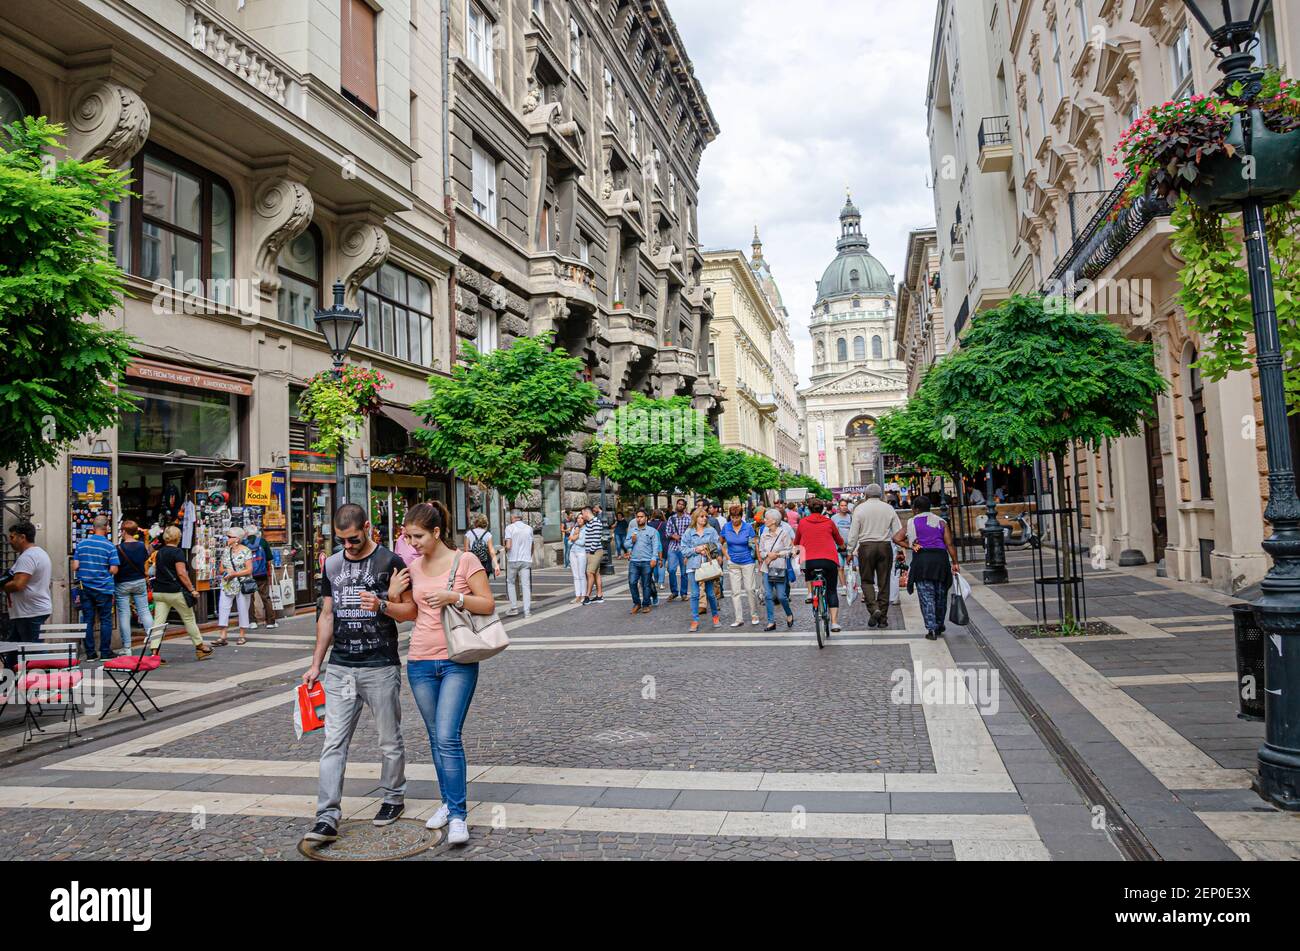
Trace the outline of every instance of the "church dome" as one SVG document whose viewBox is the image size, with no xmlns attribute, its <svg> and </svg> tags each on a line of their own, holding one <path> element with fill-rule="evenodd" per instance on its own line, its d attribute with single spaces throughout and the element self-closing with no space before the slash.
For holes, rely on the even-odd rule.
<svg viewBox="0 0 1300 951">
<path fill-rule="evenodd" d="M 862 234 L 860 212 L 848 196 L 840 215 L 842 233 L 837 243 L 838 255 L 827 268 L 818 284 L 818 303 L 829 298 L 859 294 L 866 296 L 892 296 L 895 292 L 894 279 L 885 268 L 869 251 L 869 240 Z"/>
</svg>

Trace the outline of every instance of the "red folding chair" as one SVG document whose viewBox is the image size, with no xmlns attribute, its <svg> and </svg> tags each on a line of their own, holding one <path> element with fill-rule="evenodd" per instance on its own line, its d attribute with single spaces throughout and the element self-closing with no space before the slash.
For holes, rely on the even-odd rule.
<svg viewBox="0 0 1300 951">
<path fill-rule="evenodd" d="M 24 745 L 45 731 L 39 724 L 38 717 L 44 716 L 46 706 L 59 706 L 63 708 L 62 721 L 69 723 L 66 745 L 70 745 L 73 734 L 80 736 L 77 720 L 77 696 L 83 677 L 78 665 L 77 644 L 48 644 L 34 643 L 18 650 L 17 690 L 24 704 Z"/>
<path fill-rule="evenodd" d="M 162 712 L 142 684 L 150 672 L 159 668 L 162 662 L 159 653 L 166 624 L 155 624 L 148 632 L 142 643 L 138 654 L 115 657 L 103 663 L 101 668 L 117 688 L 117 693 L 101 713 L 99 719 L 103 719 L 116 708 L 120 712 L 129 702 L 143 721 L 146 716 L 132 698 L 135 693 L 140 692 L 156 712 Z"/>
</svg>

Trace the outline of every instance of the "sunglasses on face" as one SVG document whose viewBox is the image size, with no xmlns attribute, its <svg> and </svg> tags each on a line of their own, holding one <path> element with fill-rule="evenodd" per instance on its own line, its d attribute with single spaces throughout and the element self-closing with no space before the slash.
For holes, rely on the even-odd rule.
<svg viewBox="0 0 1300 951">
<path fill-rule="evenodd" d="M 366 538 L 364 534 L 353 536 L 345 536 L 335 535 L 336 539 L 342 543 L 346 547 L 360 547 L 364 545 Z"/>
</svg>

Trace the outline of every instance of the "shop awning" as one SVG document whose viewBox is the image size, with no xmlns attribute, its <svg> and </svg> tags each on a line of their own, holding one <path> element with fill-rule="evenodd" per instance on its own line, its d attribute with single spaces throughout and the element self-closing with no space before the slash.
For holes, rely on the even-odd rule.
<svg viewBox="0 0 1300 951">
<path fill-rule="evenodd" d="M 402 427 L 403 430 L 409 433 L 419 429 L 429 428 L 418 415 L 407 408 L 385 403 L 380 407 L 379 412 L 392 421 Z"/>
</svg>

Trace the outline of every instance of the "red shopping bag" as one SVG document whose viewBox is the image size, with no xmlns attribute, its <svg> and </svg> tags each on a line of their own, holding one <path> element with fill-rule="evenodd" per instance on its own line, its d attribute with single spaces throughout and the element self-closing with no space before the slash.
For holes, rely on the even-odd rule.
<svg viewBox="0 0 1300 951">
<path fill-rule="evenodd" d="M 297 687 L 293 707 L 293 720 L 296 737 L 300 740 L 304 733 L 316 731 L 324 727 L 325 703 L 325 693 L 322 682 L 318 681 L 310 687 L 301 684 Z"/>
</svg>

